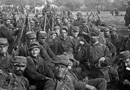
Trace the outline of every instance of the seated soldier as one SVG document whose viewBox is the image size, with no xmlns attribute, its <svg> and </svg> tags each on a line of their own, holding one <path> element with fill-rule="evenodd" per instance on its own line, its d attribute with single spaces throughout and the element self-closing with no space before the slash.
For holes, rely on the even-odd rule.
<svg viewBox="0 0 130 90">
<path fill-rule="evenodd" d="M 46 79 L 48 78 L 46 77 L 53 78 L 53 73 L 49 66 L 47 64 L 40 55 L 40 46 L 38 42 L 33 42 L 31 43 L 30 44 L 29 49 L 29 53 L 30 53 L 28 57 L 27 58 L 27 67 L 25 71 L 25 75 L 28 79 L 29 80 L 31 85 L 35 85 L 37 89 L 35 90 L 42 90 L 45 80 Z"/>
<path fill-rule="evenodd" d="M 129 78 L 130 74 L 130 52 L 128 51 L 124 51 L 120 53 L 120 59 L 119 57 L 120 61 L 119 68 L 118 67 L 119 79 L 119 85 L 118 83 L 119 90 L 129 90 L 130 86 L 130 76 Z"/>
<path fill-rule="evenodd" d="M 27 63 L 26 58 L 21 56 L 15 56 L 13 62 L 12 61 L 13 68 L 11 69 L 13 69 L 12 73 L 9 73 L 5 78 L 1 78 L 4 79 L 0 86 L 0 90 L 28 90 L 29 84 L 28 80 L 23 76 L 23 73 L 26 67 Z"/>
<path fill-rule="evenodd" d="M 37 35 L 38 41 L 46 50 L 48 55 L 52 58 L 56 57 L 55 56 L 55 55 L 48 44 L 47 43 L 46 41 L 47 37 L 47 33 L 43 31 L 40 31 L 40 33 L 39 31 Z"/>
<path fill-rule="evenodd" d="M 5 71 L 3 72 L 10 73 L 11 71 L 11 65 L 12 57 L 8 54 L 8 50 L 9 44 L 7 39 L 5 38 L 0 38 L 0 70 Z"/>
<path fill-rule="evenodd" d="M 107 85 L 105 79 L 101 78 L 94 79 L 92 80 L 88 80 L 88 82 L 84 82 L 78 81 L 78 80 L 73 73 L 72 73 L 68 71 L 69 69 L 70 62 L 68 56 L 64 55 L 58 55 L 54 62 L 55 66 L 55 79 L 50 79 L 45 82 L 45 85 L 43 90 L 83 90 L 87 89 L 92 90 L 106 90 Z"/>
<path fill-rule="evenodd" d="M 25 56 L 26 58 L 29 54 L 29 47 L 30 43 L 36 41 L 37 36 L 36 35 L 34 32 L 30 31 L 26 33 L 26 40 L 27 40 L 25 44 L 24 45 L 20 47 L 19 54 L 21 56 Z M 51 59 L 47 53 L 44 47 L 40 45 L 40 50 L 41 48 L 40 53 L 41 56 L 45 61 L 50 62 L 51 60 Z"/>
</svg>

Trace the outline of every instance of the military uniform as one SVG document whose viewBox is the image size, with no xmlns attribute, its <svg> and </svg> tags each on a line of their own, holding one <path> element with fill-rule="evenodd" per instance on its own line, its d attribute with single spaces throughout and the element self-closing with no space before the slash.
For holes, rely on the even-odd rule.
<svg viewBox="0 0 130 90">
<path fill-rule="evenodd" d="M 43 85 L 45 78 L 46 80 L 46 76 L 47 77 L 53 78 L 53 73 L 49 66 L 47 64 L 40 56 L 39 54 L 37 57 L 34 57 L 30 55 L 30 56 L 27 57 L 27 61 L 28 65 L 27 63 L 27 69 L 25 70 L 25 74 L 30 82 L 31 85 L 36 85 L 37 89 L 38 90 L 40 89 L 41 90 L 41 89 L 44 84 Z M 33 48 L 37 48 L 35 47 L 39 48 L 39 45 L 35 42 L 34 42 L 30 45 L 30 49 Z"/>
<path fill-rule="evenodd" d="M 29 49 L 28 49 L 29 47 L 29 43 L 28 43 L 24 44 L 24 45 L 20 47 L 19 54 L 21 56 L 25 56 L 25 57 L 29 56 Z M 51 60 L 50 56 L 48 55 L 46 50 L 45 49 L 42 45 L 40 45 L 41 51 L 40 50 L 41 56 L 46 62 L 50 62 Z M 28 39 L 36 38 L 36 34 L 34 33 L 29 33 L 27 36 Z"/>
<path fill-rule="evenodd" d="M 29 86 L 29 83 L 27 79 L 23 76 L 17 76 L 13 70 L 11 73 L 7 74 L 7 76 L 2 79 L 4 79 L 2 83 L 1 81 L 0 87 L 0 90 L 27 90 Z M 27 62 L 25 57 L 19 56 L 15 56 L 13 60 L 12 59 L 12 64 L 13 66 L 18 65 L 22 65 L 23 66 L 24 65 L 26 67 Z"/>
<path fill-rule="evenodd" d="M 14 59 L 7 53 L 6 52 L 6 56 L 0 55 L 0 69 L 6 72 L 7 73 L 11 72 L 11 66 L 12 68 L 11 61 Z M 7 39 L 5 38 L 0 38 L 0 46 L 8 46 L 9 45 Z"/>
<path fill-rule="evenodd" d="M 55 56 L 55 55 L 48 44 L 46 43 L 48 42 L 43 41 L 39 41 L 39 42 L 46 50 L 48 55 L 52 58 L 56 57 Z M 46 32 L 42 32 L 42 31 L 38 33 L 38 39 L 43 39 L 41 38 L 46 39 L 47 37 L 47 33 Z"/>
<path fill-rule="evenodd" d="M 86 90 L 86 84 L 92 85 L 96 86 L 97 84 L 97 89 L 100 90 L 106 90 L 106 81 L 103 79 L 99 79 L 101 80 L 97 79 L 88 81 L 88 84 L 87 82 L 83 82 L 79 81 L 75 75 L 71 72 L 68 71 L 63 79 L 61 79 L 61 80 L 55 77 L 55 79 L 51 79 L 46 81 L 45 85 L 43 90 Z M 57 55 L 57 60 L 53 62 L 56 64 L 60 64 L 63 65 L 68 66 L 70 62 L 69 59 L 68 57 L 67 59 L 67 57 L 63 55 L 59 55 L 58 57 Z"/>
<path fill-rule="evenodd" d="M 107 79 L 105 80 L 109 80 L 108 73 L 108 72 L 105 72 L 107 71 L 108 71 L 108 68 L 101 68 L 95 65 L 99 64 L 99 62 L 100 58 L 104 57 L 105 61 L 104 62 L 108 64 L 111 64 L 111 53 L 109 49 L 106 45 L 102 44 L 98 41 L 99 42 L 93 43 L 88 47 L 87 56 L 88 60 L 87 58 L 86 61 L 83 61 L 87 64 L 84 66 L 89 66 L 88 72 L 89 71 L 90 72 L 89 77 L 92 78 L 103 78 L 103 77 Z M 99 36 L 100 32 L 97 32 L 96 30 L 92 30 L 94 31 L 91 31 L 91 35 L 94 36 Z M 105 71 L 104 73 L 104 69 Z"/>
</svg>

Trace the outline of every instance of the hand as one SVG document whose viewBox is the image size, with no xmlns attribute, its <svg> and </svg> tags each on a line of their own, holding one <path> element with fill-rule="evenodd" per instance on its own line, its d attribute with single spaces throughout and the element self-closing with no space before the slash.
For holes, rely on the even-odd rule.
<svg viewBox="0 0 130 90">
<path fill-rule="evenodd" d="M 130 83 L 126 78 L 123 82 L 124 85 L 130 85 Z"/>
<path fill-rule="evenodd" d="M 79 45 L 84 45 L 84 42 L 82 41 L 78 42 L 81 44 Z"/>
<path fill-rule="evenodd" d="M 99 60 L 99 62 L 104 62 L 105 61 L 105 57 L 101 57 Z"/>
<path fill-rule="evenodd" d="M 89 89 L 90 90 L 97 90 L 94 86 L 90 86 Z"/>
<path fill-rule="evenodd" d="M 95 87 L 90 85 L 86 84 L 86 89 L 93 90 L 97 90 Z"/>
</svg>

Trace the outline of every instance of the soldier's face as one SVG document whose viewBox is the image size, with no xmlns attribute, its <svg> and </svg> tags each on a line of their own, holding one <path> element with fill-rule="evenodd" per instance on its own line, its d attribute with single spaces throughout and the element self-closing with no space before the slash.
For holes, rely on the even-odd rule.
<svg viewBox="0 0 130 90">
<path fill-rule="evenodd" d="M 66 30 L 61 30 L 61 35 L 63 38 L 67 37 L 68 34 Z"/>
<path fill-rule="evenodd" d="M 30 51 L 32 56 L 35 57 L 37 57 L 39 55 L 40 51 L 40 49 L 38 48 L 32 48 L 34 49 L 30 49 L 32 50 Z"/>
<path fill-rule="evenodd" d="M 41 42 L 39 43 L 44 43 L 45 42 L 47 37 L 43 37 L 45 38 L 41 38 L 37 39 Z"/>
<path fill-rule="evenodd" d="M 36 41 L 36 38 L 32 38 L 27 41 L 32 42 Z"/>
<path fill-rule="evenodd" d="M 60 29 L 55 29 L 55 31 L 59 36 L 60 34 Z"/>
<path fill-rule="evenodd" d="M 8 47 L 9 46 L 6 46 L 0 45 L 0 54 L 4 54 L 7 53 Z"/>
<path fill-rule="evenodd" d="M 9 25 L 11 24 L 11 20 L 6 20 L 6 24 Z"/>
<path fill-rule="evenodd" d="M 92 36 L 91 39 L 92 44 L 93 43 L 97 42 L 99 37 L 97 36 Z"/>
<path fill-rule="evenodd" d="M 64 18 L 63 21 L 64 23 L 68 23 L 68 19 L 66 18 Z"/>
<path fill-rule="evenodd" d="M 55 39 L 57 35 L 56 34 L 52 34 L 51 37 L 53 39 Z"/>
<path fill-rule="evenodd" d="M 105 31 L 107 32 L 104 32 L 104 36 L 107 37 L 111 36 L 110 35 L 109 31 Z"/>
<path fill-rule="evenodd" d="M 60 79 L 64 78 L 66 74 L 68 71 L 68 70 L 67 66 L 59 64 L 56 64 L 55 67 L 55 73 L 56 77 Z"/>
<path fill-rule="evenodd" d="M 61 19 L 57 19 L 57 21 L 60 25 L 61 22 Z"/>
<path fill-rule="evenodd" d="M 15 65 L 14 67 L 14 71 L 16 75 L 20 76 L 24 74 L 23 73 L 26 67 L 25 65 Z"/>
<path fill-rule="evenodd" d="M 76 37 L 78 36 L 79 32 L 77 31 L 78 32 L 72 31 L 72 35 Z"/>
</svg>

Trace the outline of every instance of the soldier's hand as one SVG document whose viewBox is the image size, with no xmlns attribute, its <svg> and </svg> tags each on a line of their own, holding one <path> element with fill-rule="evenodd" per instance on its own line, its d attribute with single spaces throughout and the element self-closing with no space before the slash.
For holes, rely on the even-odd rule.
<svg viewBox="0 0 130 90">
<path fill-rule="evenodd" d="M 127 79 L 125 80 L 124 80 L 123 84 L 126 85 L 130 85 L 130 83 Z"/>
<path fill-rule="evenodd" d="M 95 87 L 90 85 L 86 84 L 86 88 L 90 90 L 97 90 Z"/>
<path fill-rule="evenodd" d="M 97 90 L 94 86 L 90 86 L 89 90 Z"/>
<path fill-rule="evenodd" d="M 99 60 L 99 62 L 104 62 L 105 61 L 105 57 L 101 57 Z"/>
</svg>

